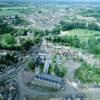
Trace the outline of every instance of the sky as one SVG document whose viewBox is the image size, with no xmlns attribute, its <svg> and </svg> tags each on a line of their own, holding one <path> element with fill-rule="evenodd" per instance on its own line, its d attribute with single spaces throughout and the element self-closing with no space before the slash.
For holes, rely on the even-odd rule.
<svg viewBox="0 0 100 100">
<path fill-rule="evenodd" d="M 91 2 L 91 1 L 100 1 L 100 0 L 52 0 L 52 1 L 82 1 L 82 2 L 90 1 Z M 37 1 L 37 0 L 31 0 L 31 1 Z M 47 0 L 42 0 L 42 1 L 47 1 Z M 20 1 L 24 1 L 24 0 L 20 0 Z M 28 1 L 28 0 L 27 1 Z M 30 0 L 29 1 L 30 1 Z M 39 0 L 38 0 L 39 1 Z"/>
<path fill-rule="evenodd" d="M 61 2 L 65 1 L 68 2 L 66 1 L 71 2 L 71 1 L 74 2 L 78 2 L 76 1 L 83 2 L 100 2 L 100 0 L 0 0 L 1 1 L 61 1 Z"/>
<path fill-rule="evenodd" d="M 91 2 L 91 1 L 100 1 L 100 0 L 52 0 L 52 1 L 81 1 L 82 2 L 90 1 Z M 37 0 L 0 0 L 0 1 L 37 1 Z M 42 1 L 47 1 L 47 0 L 42 0 Z M 39 0 L 38 1 L 39 1 Z"/>
</svg>

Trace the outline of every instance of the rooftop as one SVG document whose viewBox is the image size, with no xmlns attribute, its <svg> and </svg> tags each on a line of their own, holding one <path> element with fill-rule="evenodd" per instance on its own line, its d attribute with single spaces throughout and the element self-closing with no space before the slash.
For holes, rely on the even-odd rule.
<svg viewBox="0 0 100 100">
<path fill-rule="evenodd" d="M 63 85 L 64 83 L 63 79 L 59 77 L 52 75 L 51 75 L 44 73 L 40 73 L 40 74 L 35 76 L 36 78 L 42 80 L 47 81 L 58 84 Z"/>
</svg>

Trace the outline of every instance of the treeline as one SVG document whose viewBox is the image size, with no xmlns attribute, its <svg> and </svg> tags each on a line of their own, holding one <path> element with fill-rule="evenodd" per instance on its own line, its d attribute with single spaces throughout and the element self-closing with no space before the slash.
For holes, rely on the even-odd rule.
<svg viewBox="0 0 100 100">
<path fill-rule="evenodd" d="M 68 31 L 74 29 L 85 29 L 97 31 L 100 31 L 100 25 L 98 23 L 94 22 L 78 21 L 60 21 L 59 25 L 55 26 L 51 31 L 45 30 L 45 34 L 47 35 L 51 35 L 49 34 L 54 35 L 60 34 L 61 31 Z"/>
<path fill-rule="evenodd" d="M 81 43 L 79 38 L 76 36 L 61 36 L 63 37 L 58 36 L 54 36 L 52 37 L 47 37 L 47 40 L 51 41 L 55 43 L 59 43 L 69 46 L 73 46 L 79 48 L 77 47 L 81 47 Z"/>
<path fill-rule="evenodd" d="M 72 47 L 85 49 L 91 53 L 96 54 L 96 55 L 100 54 L 100 38 L 96 39 L 97 38 L 90 37 L 87 41 L 85 40 L 81 41 L 78 37 L 79 36 L 74 35 L 76 36 L 64 36 L 60 37 L 62 36 L 58 36 L 54 35 L 56 36 L 51 37 L 53 36 L 49 37 L 47 37 L 48 42 L 49 41 L 52 41 L 54 43 L 60 43 L 67 46 L 72 46 Z"/>
<path fill-rule="evenodd" d="M 75 29 L 78 28 L 83 29 L 87 29 L 96 31 L 100 31 L 100 24 L 99 26 L 96 22 L 92 22 L 80 21 L 70 21 L 64 22 L 66 21 L 61 21 L 60 24 L 63 32 L 64 31 Z"/>
</svg>

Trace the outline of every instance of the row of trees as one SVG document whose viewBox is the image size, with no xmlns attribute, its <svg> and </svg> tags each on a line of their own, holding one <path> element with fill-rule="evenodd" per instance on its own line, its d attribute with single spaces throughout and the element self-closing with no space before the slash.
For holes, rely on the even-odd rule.
<svg viewBox="0 0 100 100">
<path fill-rule="evenodd" d="M 87 29 L 91 30 L 100 31 L 100 27 L 96 22 L 92 22 L 80 21 L 72 21 L 64 22 L 66 21 L 62 21 L 60 22 L 62 30 L 63 31 L 74 29 L 77 28 L 83 29 Z"/>
<path fill-rule="evenodd" d="M 78 37 L 79 36 L 61 36 L 63 37 L 59 36 L 55 36 L 51 37 L 47 37 L 47 40 L 51 41 L 55 43 L 60 43 L 65 45 L 74 47 L 79 48 L 85 49 L 89 51 L 89 52 L 97 55 L 100 54 L 100 38 L 97 39 L 93 37 L 90 37 L 87 41 L 85 40 L 81 41 Z"/>
<path fill-rule="evenodd" d="M 100 31 L 100 25 L 95 22 L 79 21 L 60 21 L 60 24 L 56 26 L 51 30 L 50 31 L 46 30 L 44 31 L 45 35 L 51 35 L 49 34 L 54 35 L 60 34 L 61 31 L 66 31 L 74 29 L 85 29 L 97 31 Z"/>
<path fill-rule="evenodd" d="M 54 36 L 52 37 L 47 37 L 47 40 L 52 41 L 56 43 L 60 43 L 66 45 L 73 46 L 79 48 L 77 47 L 81 47 L 81 43 L 79 38 L 76 36 L 64 36 L 62 37 L 58 36 Z"/>
</svg>

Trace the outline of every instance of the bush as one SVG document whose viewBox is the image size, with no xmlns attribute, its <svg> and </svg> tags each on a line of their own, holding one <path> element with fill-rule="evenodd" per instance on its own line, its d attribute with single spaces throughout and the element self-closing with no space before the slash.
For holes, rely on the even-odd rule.
<svg viewBox="0 0 100 100">
<path fill-rule="evenodd" d="M 34 45 L 32 40 L 28 39 L 29 40 L 26 40 L 21 43 L 23 51 L 24 50 L 29 50 L 32 45 Z"/>
<path fill-rule="evenodd" d="M 30 61 L 28 65 L 30 70 L 35 71 L 35 61 L 33 60 L 31 61 Z"/>
<path fill-rule="evenodd" d="M 84 63 L 83 63 L 81 67 L 76 71 L 76 73 L 75 77 L 78 79 L 83 83 L 100 83 L 100 68 L 97 68 L 88 64 Z"/>
<path fill-rule="evenodd" d="M 56 76 L 60 77 L 64 77 L 65 76 L 67 71 L 64 67 L 59 67 L 61 66 L 58 67 L 57 65 L 54 69 L 54 72 Z"/>
</svg>

